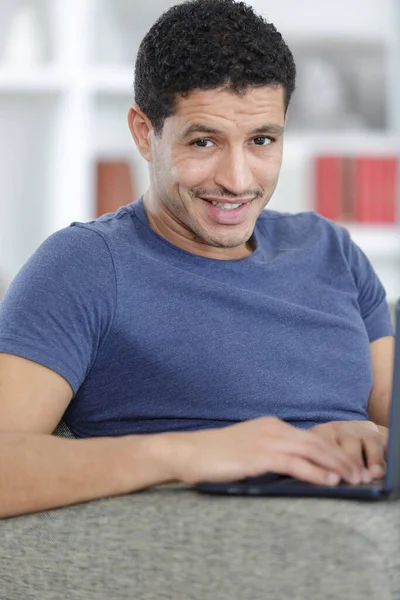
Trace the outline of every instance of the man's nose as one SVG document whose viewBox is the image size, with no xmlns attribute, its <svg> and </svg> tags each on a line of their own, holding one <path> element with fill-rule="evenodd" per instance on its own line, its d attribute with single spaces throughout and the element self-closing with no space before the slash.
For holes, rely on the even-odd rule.
<svg viewBox="0 0 400 600">
<path fill-rule="evenodd" d="M 251 169 L 250 170 L 249 160 L 244 149 L 230 149 L 221 159 L 218 165 L 218 169 L 215 175 L 215 183 L 222 187 L 234 195 L 248 197 L 250 192 L 255 186 Z"/>
</svg>

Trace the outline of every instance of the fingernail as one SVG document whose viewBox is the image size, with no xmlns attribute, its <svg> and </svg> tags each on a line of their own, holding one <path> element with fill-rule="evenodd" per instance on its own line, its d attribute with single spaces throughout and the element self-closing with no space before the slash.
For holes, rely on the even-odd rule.
<svg viewBox="0 0 400 600">
<path fill-rule="evenodd" d="M 327 478 L 327 484 L 330 486 L 335 486 L 339 483 L 340 479 L 339 475 L 338 475 L 334 473 L 330 473 Z"/>
<path fill-rule="evenodd" d="M 366 469 L 364 469 L 362 475 L 362 479 L 364 483 L 370 483 L 372 478 L 372 474 Z"/>
<path fill-rule="evenodd" d="M 384 469 L 379 465 L 373 465 L 370 469 L 369 471 L 372 477 L 382 477 L 385 473 Z"/>
<path fill-rule="evenodd" d="M 351 483 L 354 485 L 358 485 L 360 482 L 361 484 L 362 477 L 359 472 L 353 472 L 351 476 Z"/>
</svg>

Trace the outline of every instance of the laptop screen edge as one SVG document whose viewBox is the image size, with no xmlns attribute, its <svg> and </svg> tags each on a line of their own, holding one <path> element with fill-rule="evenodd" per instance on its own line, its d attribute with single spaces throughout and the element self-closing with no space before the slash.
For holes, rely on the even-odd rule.
<svg viewBox="0 0 400 600">
<path fill-rule="evenodd" d="M 393 370 L 393 383 L 389 425 L 389 435 L 387 457 L 387 468 L 385 482 L 385 489 L 391 492 L 400 492 L 400 298 L 396 304 L 395 316 L 396 320 L 395 345 L 395 352 Z"/>
</svg>

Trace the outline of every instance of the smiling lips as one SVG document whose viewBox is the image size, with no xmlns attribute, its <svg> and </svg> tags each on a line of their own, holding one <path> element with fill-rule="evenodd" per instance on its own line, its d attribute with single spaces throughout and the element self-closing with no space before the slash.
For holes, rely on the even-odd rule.
<svg viewBox="0 0 400 600">
<path fill-rule="evenodd" d="M 213 221 L 221 225 L 236 225 L 244 222 L 250 209 L 251 199 L 240 199 L 236 198 L 233 200 L 226 200 L 220 197 L 218 199 L 210 197 L 206 198 L 202 197 L 201 199 L 207 203 L 207 216 Z M 225 208 L 224 205 L 228 205 Z"/>
<path fill-rule="evenodd" d="M 219 197 L 206 197 L 202 196 L 201 199 L 211 203 L 228 204 L 246 204 L 251 202 L 254 198 L 248 199 L 249 198 L 242 199 L 238 198 L 232 199 L 231 200 Z"/>
</svg>

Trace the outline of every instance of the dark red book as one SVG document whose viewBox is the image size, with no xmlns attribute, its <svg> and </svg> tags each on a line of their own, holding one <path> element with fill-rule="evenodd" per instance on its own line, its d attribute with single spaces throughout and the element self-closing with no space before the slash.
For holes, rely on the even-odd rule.
<svg viewBox="0 0 400 600">
<path fill-rule="evenodd" d="M 396 158 L 392 157 L 359 157 L 355 159 L 355 174 L 354 179 L 355 193 L 356 213 L 357 221 L 361 223 L 396 223 L 397 178 L 398 174 L 398 162 Z"/>
<path fill-rule="evenodd" d="M 351 157 L 344 157 L 342 160 L 342 170 L 341 183 L 342 187 L 341 200 L 341 213 L 339 221 L 342 223 L 352 223 L 356 220 L 355 207 L 355 198 L 354 175 L 354 159 Z"/>
<path fill-rule="evenodd" d="M 373 210 L 371 206 L 373 194 L 372 185 L 373 187 L 373 182 L 370 158 L 363 157 L 355 158 L 355 174 L 354 183 L 356 203 L 356 220 L 360 223 L 370 223 Z"/>
<path fill-rule="evenodd" d="M 382 223 L 397 223 L 397 206 L 399 173 L 398 168 L 399 162 L 395 157 L 385 159 L 383 166 L 383 176 L 384 182 L 382 198 Z"/>
<path fill-rule="evenodd" d="M 323 216 L 336 221 L 341 220 L 342 214 L 343 186 L 342 180 L 343 168 L 341 157 L 335 156 L 318 156 L 315 160 L 315 182 L 314 186 L 315 192 L 315 210 Z"/>
<path fill-rule="evenodd" d="M 115 212 L 119 208 L 134 201 L 135 199 L 134 195 L 132 171 L 131 166 L 128 161 L 97 161 L 97 173 L 96 216 L 100 216 L 106 213 Z"/>
</svg>

